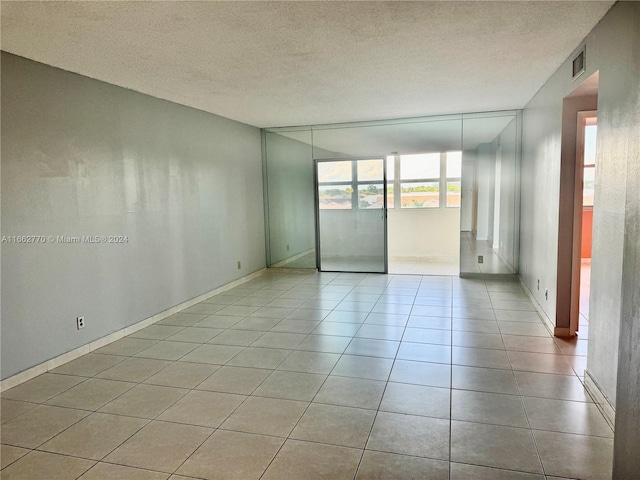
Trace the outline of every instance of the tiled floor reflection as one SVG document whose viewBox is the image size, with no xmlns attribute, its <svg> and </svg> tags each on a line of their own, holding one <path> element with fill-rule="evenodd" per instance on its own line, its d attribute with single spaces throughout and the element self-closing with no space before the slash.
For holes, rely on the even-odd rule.
<svg viewBox="0 0 640 480">
<path fill-rule="evenodd" d="M 23 384 L 2 393 L 2 479 L 243 479 L 481 479 L 611 479 L 612 432 L 580 382 L 586 351 L 579 343 L 552 338 L 517 283 L 403 275 L 300 273 L 277 269 Z"/>
</svg>

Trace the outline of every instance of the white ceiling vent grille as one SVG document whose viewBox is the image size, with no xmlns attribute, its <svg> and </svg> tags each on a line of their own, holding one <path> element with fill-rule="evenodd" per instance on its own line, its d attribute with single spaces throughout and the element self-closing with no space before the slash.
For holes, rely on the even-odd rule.
<svg viewBox="0 0 640 480">
<path fill-rule="evenodd" d="M 585 70 L 585 48 L 583 48 L 573 60 L 572 65 L 572 76 L 573 80 L 579 77 Z"/>
</svg>

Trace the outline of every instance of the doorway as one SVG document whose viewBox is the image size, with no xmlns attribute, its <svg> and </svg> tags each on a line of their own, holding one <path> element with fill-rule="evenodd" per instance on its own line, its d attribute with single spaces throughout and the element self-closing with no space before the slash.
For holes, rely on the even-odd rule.
<svg viewBox="0 0 640 480">
<path fill-rule="evenodd" d="M 317 266 L 319 271 L 379 273 L 387 273 L 387 199 L 385 194 L 386 176 L 386 165 L 384 157 L 378 158 L 348 159 L 315 159 L 316 237 Z"/>
</svg>

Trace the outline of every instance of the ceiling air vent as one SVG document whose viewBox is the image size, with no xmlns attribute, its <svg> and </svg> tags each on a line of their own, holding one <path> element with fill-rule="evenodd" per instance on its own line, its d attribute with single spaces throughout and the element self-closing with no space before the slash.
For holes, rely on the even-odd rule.
<svg viewBox="0 0 640 480">
<path fill-rule="evenodd" d="M 572 65 L 572 76 L 573 80 L 580 76 L 585 70 L 585 49 L 583 48 L 573 60 Z"/>
</svg>

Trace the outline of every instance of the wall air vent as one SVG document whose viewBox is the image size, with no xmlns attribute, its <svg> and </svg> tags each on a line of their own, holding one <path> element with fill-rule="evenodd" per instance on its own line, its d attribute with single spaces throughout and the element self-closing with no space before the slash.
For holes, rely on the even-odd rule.
<svg viewBox="0 0 640 480">
<path fill-rule="evenodd" d="M 585 70 L 585 49 L 583 48 L 573 60 L 572 65 L 572 76 L 573 80 L 579 77 Z"/>
</svg>

